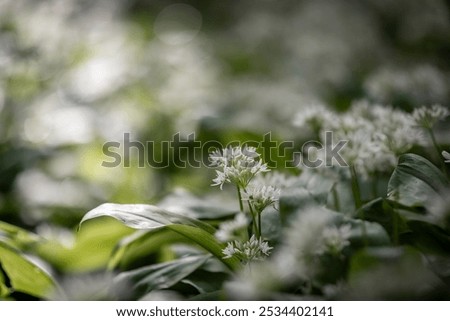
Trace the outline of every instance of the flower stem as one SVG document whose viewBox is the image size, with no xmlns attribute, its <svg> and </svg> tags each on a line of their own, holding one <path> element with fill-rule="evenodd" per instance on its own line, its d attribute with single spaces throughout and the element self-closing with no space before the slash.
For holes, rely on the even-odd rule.
<svg viewBox="0 0 450 321">
<path fill-rule="evenodd" d="M 394 246 L 398 246 L 399 244 L 399 228 L 398 215 L 396 211 L 395 212 L 393 216 L 393 242 Z"/>
<path fill-rule="evenodd" d="M 360 192 L 360 188 L 356 172 L 354 165 L 350 165 L 351 183 L 352 191 L 356 210 L 360 208 L 362 204 L 361 196 Z"/>
<path fill-rule="evenodd" d="M 350 165 L 351 180 L 352 190 L 353 195 L 355 204 L 355 210 L 358 210 L 362 205 L 362 203 L 359 184 L 356 171 L 354 165 Z M 363 242 L 366 247 L 368 243 L 367 238 L 367 231 L 365 223 L 365 214 L 363 210 L 362 213 L 362 226 Z"/>
<path fill-rule="evenodd" d="M 432 129 L 433 128 L 428 127 L 428 132 L 432 141 L 433 145 L 436 150 L 438 154 L 439 159 L 441 155 L 441 151 L 438 144 L 437 143 L 434 133 Z"/>
<path fill-rule="evenodd" d="M 243 213 L 244 211 L 242 199 L 241 194 L 240 188 L 241 187 L 237 186 L 237 190 L 239 202 L 240 211 Z"/>
<path fill-rule="evenodd" d="M 340 202 L 338 193 L 336 187 L 337 187 L 337 183 L 335 183 L 332 188 L 332 194 L 335 207 L 335 210 L 338 212 L 340 212 Z"/>
<path fill-rule="evenodd" d="M 260 230 L 258 226 L 259 216 L 258 218 L 256 214 L 255 216 L 255 213 L 251 204 L 249 200 L 248 203 L 248 204 L 252 218 L 253 224 L 254 234 L 259 238 L 261 235 Z"/>
</svg>

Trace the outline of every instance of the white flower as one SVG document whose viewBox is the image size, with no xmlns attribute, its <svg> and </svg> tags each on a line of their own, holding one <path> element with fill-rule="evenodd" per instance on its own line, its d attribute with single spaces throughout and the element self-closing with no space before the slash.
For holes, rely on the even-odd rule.
<svg viewBox="0 0 450 321">
<path fill-rule="evenodd" d="M 224 259 L 234 257 L 238 258 L 241 262 L 245 264 L 254 261 L 259 261 L 263 260 L 270 255 L 271 248 L 265 240 L 264 242 L 261 238 L 257 239 L 254 234 L 249 240 L 245 242 L 237 241 L 229 242 L 226 248 L 221 251 L 224 255 Z"/>
<path fill-rule="evenodd" d="M 221 152 L 217 150 L 210 154 L 210 164 L 223 170 L 216 170 L 217 177 L 213 181 L 212 186 L 218 186 L 222 189 L 224 183 L 229 182 L 235 184 L 240 188 L 246 188 L 250 182 L 257 174 L 270 171 L 267 167 L 267 164 L 263 164 L 261 159 L 257 159 L 261 156 L 256 152 L 256 148 L 245 146 L 243 147 L 236 147 L 224 149 Z"/>
<path fill-rule="evenodd" d="M 242 201 L 249 201 L 253 207 L 258 212 L 256 213 L 261 213 L 266 207 L 278 201 L 280 196 L 280 189 L 269 186 L 253 184 L 250 184 L 244 191 L 242 194 Z"/>
<path fill-rule="evenodd" d="M 324 106 L 322 105 L 316 104 L 303 107 L 301 111 L 297 112 L 295 116 L 294 115 L 293 125 L 300 128 L 305 128 L 310 129 L 314 131 L 318 131 L 332 123 L 335 117 L 334 113 Z"/>
<path fill-rule="evenodd" d="M 349 240 L 348 240 L 351 234 L 351 224 L 344 224 L 339 227 L 333 226 L 329 226 L 325 228 L 322 232 L 322 245 L 317 249 L 317 253 L 320 254 L 328 253 L 335 254 L 339 254 L 344 248 L 350 244 Z"/>
<path fill-rule="evenodd" d="M 333 123 L 330 124 L 330 129 L 333 133 L 333 139 L 334 143 L 341 141 L 347 141 L 347 143 L 339 152 L 342 157 L 348 165 L 353 165 L 360 176 L 366 179 L 373 174 L 380 172 L 390 172 L 395 166 L 398 155 L 407 152 L 413 145 L 422 145 L 424 142 L 422 131 L 416 125 L 415 121 L 404 111 L 395 109 L 389 106 L 384 106 L 376 104 L 372 104 L 366 101 L 358 101 L 353 103 L 349 111 L 336 117 Z M 322 141 L 331 144 L 325 138 L 327 133 L 323 133 Z M 348 176 L 347 169 L 342 172 Z M 322 155 L 318 155 L 321 159 L 326 160 Z"/>
<path fill-rule="evenodd" d="M 445 159 L 444 162 L 449 163 L 450 163 L 450 153 L 446 151 L 442 151 L 442 155 L 444 158 Z"/>
<path fill-rule="evenodd" d="M 424 106 L 414 109 L 412 116 L 415 122 L 420 126 L 426 128 L 431 128 L 438 122 L 443 120 L 450 115 L 448 108 L 440 105 L 433 105 L 431 108 Z"/>
<path fill-rule="evenodd" d="M 246 229 L 249 223 L 248 219 L 244 213 L 241 212 L 236 215 L 234 219 L 229 221 L 224 222 L 219 225 L 219 228 L 215 234 L 217 239 L 222 242 L 226 242 L 237 239 L 241 236 L 240 233 Z"/>
<path fill-rule="evenodd" d="M 334 220 L 335 216 L 332 212 L 322 207 L 311 207 L 298 212 L 290 227 L 286 231 L 285 243 L 277 253 L 282 260 L 281 266 L 302 267 L 298 269 L 290 271 L 287 275 L 303 278 L 309 274 L 312 275 L 315 273 L 315 267 L 319 256 L 323 254 L 328 253 L 335 255 L 339 255 L 344 248 L 350 244 L 348 240 L 350 236 L 351 225 L 345 224 L 339 227 L 335 226 Z"/>
<path fill-rule="evenodd" d="M 441 101 L 445 100 L 448 94 L 446 75 L 434 66 L 430 65 L 419 65 L 417 66 L 411 66 L 406 69 L 387 67 L 383 67 L 377 70 L 367 77 L 363 85 L 369 96 L 375 100 L 383 102 L 388 102 L 393 101 L 401 97 L 405 97 L 409 101 L 414 104 L 419 104 L 431 101 Z"/>
</svg>

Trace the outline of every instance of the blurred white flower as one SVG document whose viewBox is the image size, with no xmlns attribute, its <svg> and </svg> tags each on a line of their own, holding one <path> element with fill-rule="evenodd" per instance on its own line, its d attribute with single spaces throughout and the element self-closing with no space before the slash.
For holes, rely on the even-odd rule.
<svg viewBox="0 0 450 321">
<path fill-rule="evenodd" d="M 334 226 L 330 226 L 325 228 L 322 233 L 322 239 L 323 241 L 321 246 L 317 249 L 317 253 L 320 254 L 330 253 L 331 254 L 340 254 L 343 249 L 350 244 L 349 240 L 348 240 L 351 234 L 351 224 L 345 224 L 338 227 Z"/>
<path fill-rule="evenodd" d="M 328 127 L 330 123 L 332 123 L 336 116 L 333 112 L 324 106 L 322 105 L 316 104 L 303 107 L 300 111 L 295 114 L 293 122 L 293 125 L 302 129 L 306 128 L 312 130 L 313 132 L 317 132 L 323 129 Z"/>
<path fill-rule="evenodd" d="M 258 240 L 254 234 L 249 240 L 245 242 L 237 241 L 229 242 L 226 248 L 222 250 L 225 259 L 233 257 L 239 259 L 242 263 L 246 264 L 252 261 L 259 261 L 263 260 L 270 255 L 271 247 L 264 241 L 260 238 Z"/>
<path fill-rule="evenodd" d="M 450 153 L 446 151 L 442 151 L 442 155 L 444 158 L 445 159 L 444 162 L 449 163 L 450 163 Z"/>
<path fill-rule="evenodd" d="M 370 97 L 383 103 L 394 101 L 397 99 L 407 99 L 414 104 L 422 104 L 439 101 L 446 101 L 448 93 L 446 76 L 434 66 L 430 65 L 420 65 L 411 67 L 407 69 L 403 69 L 388 67 L 382 67 L 369 76 L 365 82 L 364 87 Z"/>
<path fill-rule="evenodd" d="M 354 166 L 358 174 L 365 179 L 378 172 L 390 172 L 395 165 L 398 155 L 406 152 L 415 145 L 420 145 L 424 144 L 423 132 L 417 127 L 415 122 L 406 112 L 387 106 L 372 104 L 364 100 L 354 102 L 348 112 L 336 116 L 333 122 L 329 122 L 329 128 L 333 131 L 333 141 L 347 141 L 347 144 L 340 150 L 340 154 L 347 164 Z M 322 141 L 329 144 L 325 139 L 326 133 L 322 132 Z M 348 171 L 344 170 L 343 174 L 348 176 Z M 323 158 L 325 155 L 317 155 Z"/>
<path fill-rule="evenodd" d="M 434 105 L 430 107 L 423 106 L 414 110 L 412 116 L 417 125 L 426 128 L 430 129 L 438 122 L 446 119 L 450 114 L 448 108 L 440 105 Z"/>
<path fill-rule="evenodd" d="M 228 242 L 237 239 L 242 236 L 242 232 L 246 233 L 245 229 L 246 229 L 249 223 L 248 219 L 244 213 L 240 212 L 235 217 L 233 220 L 223 222 L 219 226 L 219 228 L 215 234 L 216 238 L 222 242 Z"/>
</svg>

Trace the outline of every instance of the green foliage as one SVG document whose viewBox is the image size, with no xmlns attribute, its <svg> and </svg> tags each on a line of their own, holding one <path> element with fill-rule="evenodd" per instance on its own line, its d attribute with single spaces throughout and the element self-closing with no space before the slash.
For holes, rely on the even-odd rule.
<svg viewBox="0 0 450 321">
<path fill-rule="evenodd" d="M 49 298 L 52 293 L 58 289 L 53 278 L 32 262 L 22 253 L 3 242 L 0 240 L 0 264 L 1 269 L 5 274 L 0 276 L 0 290 L 3 295 L 18 292 L 28 294 L 37 298 Z M 7 286 L 6 279 L 8 279 L 10 286 Z"/>
<path fill-rule="evenodd" d="M 234 259 L 223 259 L 222 250 L 223 247 L 212 235 L 215 231 L 214 227 L 201 221 L 163 210 L 155 206 L 139 204 L 134 205 L 124 204 L 103 204 L 87 213 L 84 217 L 80 224 L 91 219 L 103 216 L 109 216 L 114 218 L 126 225 L 135 229 L 156 230 L 163 228 L 171 230 L 194 242 L 215 256 L 231 269 L 235 269 L 239 263 Z"/>
<path fill-rule="evenodd" d="M 449 107 L 436 104 L 449 102 L 450 34 L 448 23 L 449 1 L 416 2 L 389 0 L 379 2 L 291 1 L 274 5 L 271 1 L 243 3 L 244 11 L 220 2 L 199 1 L 181 6 L 171 6 L 170 1 L 113 1 L 107 6 L 97 2 L 69 0 L 62 7 L 55 1 L 5 0 L 0 15 L 0 300 L 51 299 L 124 299 L 247 300 L 400 299 L 421 300 L 450 298 L 450 159 Z M 197 24 L 199 29 L 182 30 L 183 21 L 174 25 L 161 12 L 179 7 L 189 10 L 186 22 Z M 234 160 L 242 145 L 257 147 Z M 217 145 L 216 164 L 211 164 L 210 154 Z M 236 149 L 227 154 L 223 149 L 229 142 Z M 333 156 L 335 145 L 342 159 Z"/>
<path fill-rule="evenodd" d="M 121 273 L 116 277 L 115 281 L 117 289 L 132 289 L 131 299 L 138 299 L 153 290 L 167 289 L 181 281 L 203 265 L 208 260 L 210 256 L 206 255 L 196 255 L 182 258 L 168 262 L 141 268 Z"/>
<path fill-rule="evenodd" d="M 425 207 L 437 197 L 443 196 L 445 189 L 449 187 L 449 182 L 438 168 L 425 158 L 415 154 L 405 154 L 400 157 L 397 166 L 392 175 L 388 184 L 388 198 L 407 206 L 416 207 Z"/>
</svg>

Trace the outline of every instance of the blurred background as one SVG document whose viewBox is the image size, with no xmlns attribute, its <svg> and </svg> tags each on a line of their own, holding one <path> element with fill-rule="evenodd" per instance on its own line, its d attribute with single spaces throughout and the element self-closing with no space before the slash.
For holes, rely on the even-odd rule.
<svg viewBox="0 0 450 321">
<path fill-rule="evenodd" d="M 291 123 L 295 114 L 321 104 L 339 111 L 346 111 L 354 100 L 364 99 L 410 111 L 415 107 L 434 104 L 448 105 L 450 93 L 450 1 L 438 0 L 417 1 L 401 0 L 238 1 L 192 1 L 186 2 L 130 0 L 67 1 L 0 0 L 0 220 L 70 243 L 70 233 L 88 210 L 104 202 L 133 203 L 156 203 L 178 187 L 197 195 L 209 190 L 213 171 L 202 168 L 179 169 L 173 166 L 163 169 L 138 166 L 138 157 L 130 156 L 131 167 L 106 168 L 101 163 L 109 159 L 103 154 L 103 145 L 109 141 L 122 141 L 125 133 L 129 133 L 132 140 L 155 142 L 155 159 L 175 158 L 173 150 L 165 150 L 162 142 L 171 140 L 178 131 L 184 140 L 193 132 L 199 141 L 215 140 L 224 143 L 234 140 L 260 139 L 269 131 L 276 140 L 305 141 L 310 138 Z"/>
</svg>

